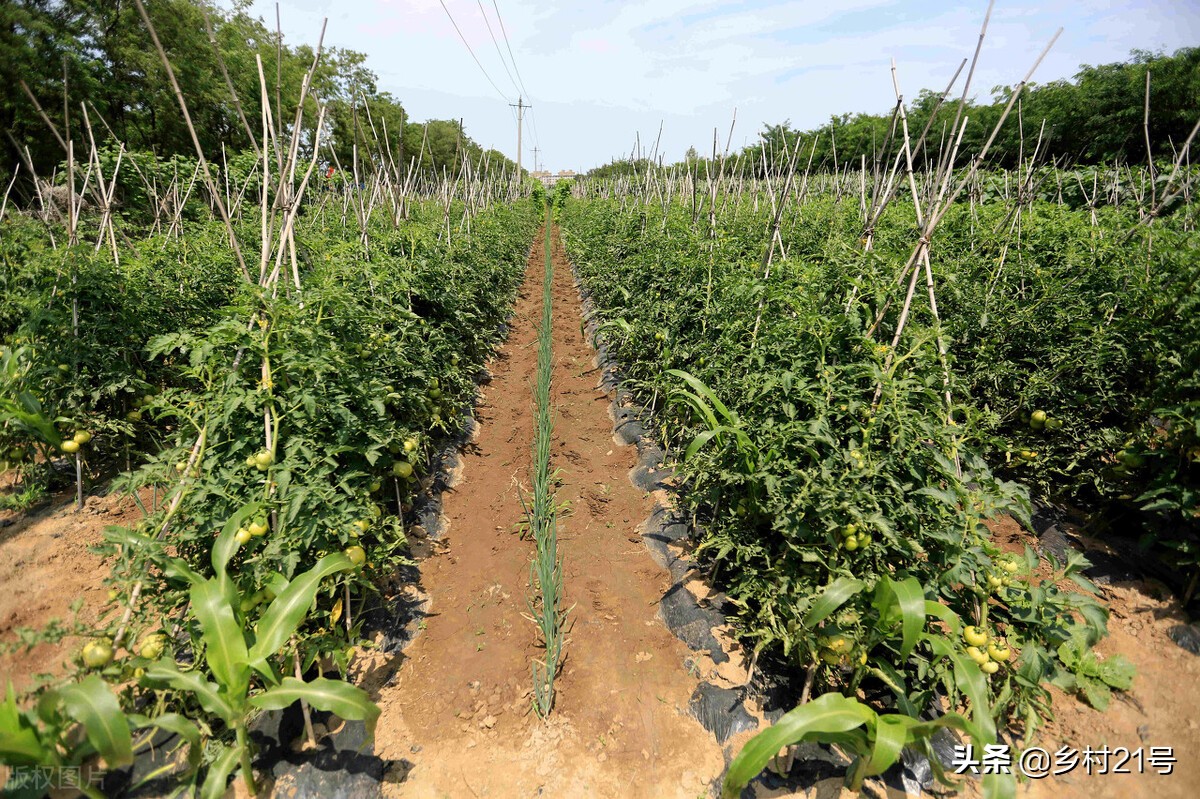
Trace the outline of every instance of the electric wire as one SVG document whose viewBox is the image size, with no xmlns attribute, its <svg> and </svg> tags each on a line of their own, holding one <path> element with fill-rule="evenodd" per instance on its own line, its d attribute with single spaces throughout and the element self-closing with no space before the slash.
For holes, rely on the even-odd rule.
<svg viewBox="0 0 1200 799">
<path fill-rule="evenodd" d="M 521 88 L 517 84 L 501 50 L 498 42 L 491 27 L 490 23 L 483 6 L 481 0 L 477 0 L 477 4 L 485 22 L 489 35 L 493 42 L 497 53 L 506 72 L 514 88 L 521 92 Z"/>
<path fill-rule="evenodd" d="M 493 4 L 503 37 L 505 41 L 506 47 L 521 89 L 526 96 L 530 95 L 524 84 L 512 51 L 509 39 L 498 7 L 497 0 L 493 0 Z"/>
<path fill-rule="evenodd" d="M 467 41 L 448 8 L 443 0 L 438 0 L 450 20 L 460 39 L 483 74 L 488 81 L 501 97 L 507 102 L 510 98 L 501 91 L 482 64 Z"/>
<path fill-rule="evenodd" d="M 492 0 L 493 6 L 505 44 L 513 70 L 517 76 L 514 85 L 524 96 L 532 98 L 525 85 L 516 62 L 502 17 L 498 7 L 498 0 Z M 540 142 L 533 108 L 530 106 L 530 119 L 535 147 L 540 151 Z M 481 13 L 483 10 L 481 0 L 476 0 L 480 5 Z M 488 28 L 490 35 L 492 30 L 489 23 Z M 502 64 L 504 62 L 503 53 L 501 55 Z M 485 23 L 488 18 L 484 12 Z M 509 74 L 510 80 L 512 80 L 512 74 Z M 494 33 L 492 37 L 495 45 Z M 496 45 L 499 54 L 499 48 L 497 43 Z"/>
</svg>

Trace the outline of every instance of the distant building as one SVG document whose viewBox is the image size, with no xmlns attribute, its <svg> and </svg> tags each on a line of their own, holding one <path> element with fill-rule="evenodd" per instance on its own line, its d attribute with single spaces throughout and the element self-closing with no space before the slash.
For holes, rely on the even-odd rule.
<svg viewBox="0 0 1200 799">
<path fill-rule="evenodd" d="M 530 176 L 540 181 L 547 187 L 553 186 L 558 180 L 566 180 L 573 179 L 576 175 L 575 170 L 561 170 L 556 173 L 545 170 L 531 171 Z"/>
</svg>

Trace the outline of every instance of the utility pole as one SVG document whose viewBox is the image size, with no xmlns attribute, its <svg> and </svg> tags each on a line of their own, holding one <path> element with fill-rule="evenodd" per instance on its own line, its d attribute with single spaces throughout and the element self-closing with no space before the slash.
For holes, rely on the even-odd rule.
<svg viewBox="0 0 1200 799">
<path fill-rule="evenodd" d="M 540 169 L 538 159 L 539 148 L 536 145 L 533 150 L 535 159 L 534 166 L 534 171 L 539 171 Z"/>
<path fill-rule="evenodd" d="M 518 109 L 518 116 L 517 114 L 518 126 L 517 157 L 517 173 L 518 183 L 521 179 L 522 149 L 522 136 L 523 110 L 533 107 L 523 103 L 523 97 L 519 97 L 518 104 L 509 104 Z"/>
</svg>

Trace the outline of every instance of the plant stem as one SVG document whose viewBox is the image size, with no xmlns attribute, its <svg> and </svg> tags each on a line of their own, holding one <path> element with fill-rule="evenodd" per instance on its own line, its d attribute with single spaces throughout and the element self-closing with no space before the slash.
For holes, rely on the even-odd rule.
<svg viewBox="0 0 1200 799">
<path fill-rule="evenodd" d="M 252 797 L 258 794 L 258 788 L 254 778 L 251 760 L 249 743 L 244 721 L 237 725 L 236 732 L 237 745 L 239 749 L 242 774 L 247 791 Z"/>
</svg>

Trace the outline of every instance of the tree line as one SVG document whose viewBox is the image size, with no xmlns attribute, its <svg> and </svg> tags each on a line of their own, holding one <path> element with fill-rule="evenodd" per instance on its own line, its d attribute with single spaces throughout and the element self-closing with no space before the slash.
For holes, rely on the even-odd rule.
<svg viewBox="0 0 1200 799">
<path fill-rule="evenodd" d="M 66 158 L 60 137 L 74 141 L 78 152 L 88 141 L 83 119 L 85 109 L 99 147 L 122 142 L 129 150 L 152 153 L 162 159 L 193 156 L 194 149 L 162 65 L 135 4 L 127 0 L 10 0 L 0 5 L 0 128 L 7 132 L 0 142 L 0 177 L 6 186 L 18 164 L 26 180 L 31 169 L 45 180 Z M 276 31 L 248 13 L 249 0 L 239 0 L 227 11 L 206 0 L 145 0 L 144 4 L 184 92 L 200 143 L 211 161 L 224 152 L 248 151 L 262 136 L 262 99 L 264 83 L 278 130 L 288 139 L 302 81 L 315 60 L 313 45 L 288 45 Z M 512 173 L 516 165 L 497 150 L 486 151 L 466 135 L 460 120 L 412 121 L 398 98 L 379 88 L 377 75 L 366 66 L 366 56 L 353 50 L 325 47 L 313 79 L 305 119 L 316 120 L 317 102 L 327 107 L 321 147 L 330 144 L 322 161 L 341 163 L 344 172 L 351 172 L 356 148 L 363 169 L 367 152 L 392 160 L 403 174 L 411 164 L 430 174 L 457 174 L 464 160 Z"/>
<path fill-rule="evenodd" d="M 1008 168 L 1037 151 L 1041 159 L 1069 164 L 1145 162 L 1147 132 L 1154 160 L 1172 161 L 1200 117 L 1200 48 L 1183 48 L 1170 55 L 1134 50 L 1127 61 L 1094 66 L 1084 64 L 1072 78 L 1028 86 L 989 150 L 989 163 Z M 833 115 L 827 123 L 810 130 L 795 129 L 788 121 L 764 126 L 758 141 L 725 158 L 725 169 L 753 176 L 786 172 L 791 155 L 799 143 L 798 169 L 803 170 L 811 155 L 814 170 L 872 165 L 885 149 L 894 157 L 902 134 L 895 107 L 877 115 L 864 113 Z M 959 97 L 952 92 L 943 101 L 941 91 L 925 89 L 905 105 L 909 133 L 914 144 L 926 130 L 926 144 L 913 166 L 922 169 L 926 158 L 937 159 L 957 115 Z M 970 119 L 958 151 L 962 162 L 980 151 L 1001 115 L 1014 87 L 995 86 L 988 101 L 966 100 L 962 113 Z M 607 164 L 592 171 L 591 176 L 610 176 L 644 172 L 648 162 L 643 156 Z M 691 147 L 679 165 L 701 176 L 716 169 L 710 155 Z M 1148 124 L 1144 126 L 1147 72 L 1150 76 L 1150 111 Z"/>
</svg>

